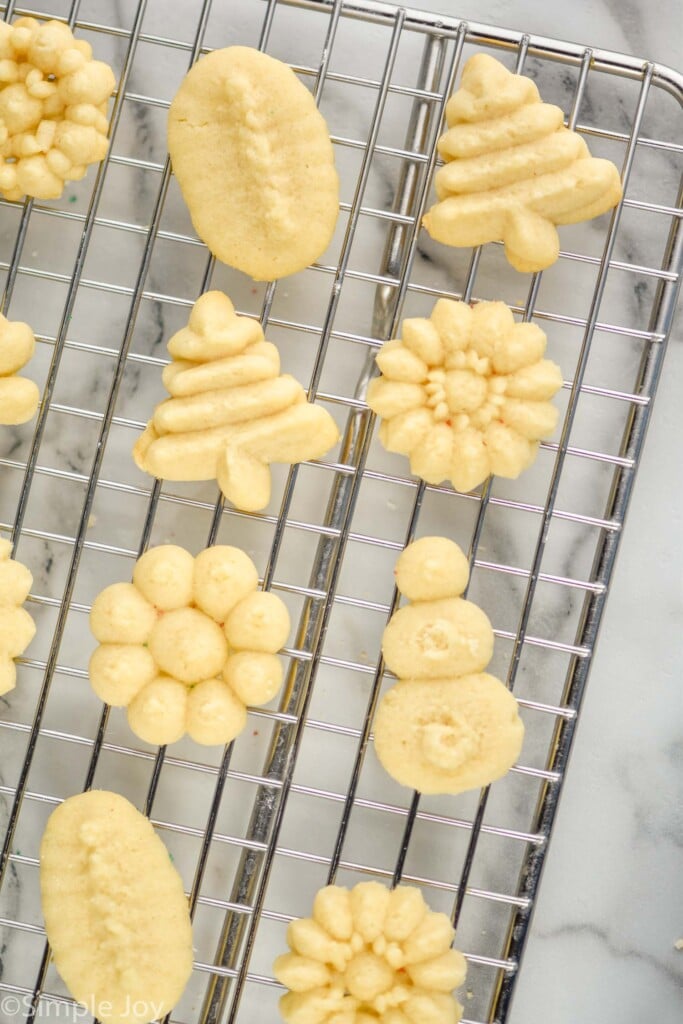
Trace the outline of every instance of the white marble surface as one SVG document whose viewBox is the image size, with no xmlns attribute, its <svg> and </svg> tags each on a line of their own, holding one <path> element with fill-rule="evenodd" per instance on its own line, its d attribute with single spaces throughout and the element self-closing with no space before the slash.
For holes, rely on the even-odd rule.
<svg viewBox="0 0 683 1024">
<path fill-rule="evenodd" d="M 514 1024 L 623 1024 L 648 1019 L 673 1024 L 682 1017 L 683 956 L 673 945 L 683 933 L 683 899 L 680 886 L 683 726 L 679 667 L 682 661 L 680 410 L 683 359 L 680 326 L 672 342 L 630 514 L 510 1021 Z M 128 457 L 138 427 L 162 395 L 159 358 L 203 284 L 204 248 L 166 236 L 155 247 L 117 405 L 69 614 L 0 901 L 0 918 L 30 926 L 4 929 L 0 957 L 0 996 L 35 985 L 43 947 L 35 861 L 42 825 L 52 805 L 82 787 L 102 710 L 83 677 L 91 646 L 84 609 L 103 585 L 128 577 L 145 521 L 149 484 Z M 2 814 L 9 812 L 50 646 L 99 433 L 99 421 L 63 409 L 104 412 L 160 178 L 154 166 L 135 171 L 120 159 L 164 162 L 164 107 L 133 100 L 126 103 L 102 200 L 62 361 L 18 551 L 35 573 L 33 613 L 40 627 L 15 691 L 1 704 L 0 763 Z M 285 933 L 281 915 L 306 914 L 315 889 L 324 883 L 356 750 L 392 584 L 391 567 L 408 526 L 415 492 L 401 459 L 385 456 L 374 440 L 367 465 L 398 480 L 366 479 L 361 489 L 338 592 L 366 600 L 372 609 L 338 601 L 332 614 L 280 839 L 250 970 L 265 976 Z M 528 732 L 519 768 L 493 788 L 458 931 L 458 944 L 472 957 L 465 1017 L 485 1021 L 496 972 L 484 960 L 499 957 L 509 917 L 509 906 L 488 896 L 513 894 L 525 845 L 507 833 L 529 830 L 554 720 L 533 705 L 559 701 L 568 657 L 526 644 L 516 687 Z M 458 16 L 632 53 L 681 65 L 676 0 L 657 4 L 657 17 L 648 16 L 645 3 L 548 5 L 467 1 L 457 7 Z M 223 917 L 215 901 L 228 900 L 273 718 L 254 713 L 233 754 L 195 919 L 196 960 L 211 963 Z M 33 212 L 9 313 L 45 336 L 33 366 L 44 380 L 83 223 Z M 166 754 L 152 810 L 189 890 L 221 754 L 184 741 Z M 391 876 L 411 795 L 383 775 L 369 746 L 338 880 L 353 883 L 365 872 Z M 405 864 L 406 877 L 421 880 L 434 907 L 451 910 L 476 801 L 476 795 L 423 800 Z M 479 561 L 528 569 L 538 528 L 537 515 L 504 507 L 501 500 L 543 505 L 553 458 L 550 448 L 518 483 L 496 481 L 478 553 Z M 354 278 L 344 284 L 320 386 L 321 394 L 351 397 L 366 349 L 343 335 L 369 336 L 374 286 Z M 132 738 L 121 712 L 111 713 L 94 781 L 144 806 L 155 753 Z M 164 485 L 150 542 L 173 540 L 197 551 L 207 541 L 216 491 L 209 485 Z M 536 308 L 547 315 L 586 316 L 596 267 L 564 260 L 544 276 Z M 317 66 L 326 18 L 277 8 L 268 50 L 293 64 Z M 332 275 L 308 271 L 277 286 L 271 317 L 319 326 L 330 299 Z M 553 524 L 542 571 L 579 580 L 589 579 L 596 529 L 557 519 Z M 571 644 L 577 627 L 583 591 L 540 584 L 529 627 L 532 637 Z M 642 344 L 629 336 L 598 332 L 586 375 L 589 385 L 630 390 Z M 341 20 L 330 71 L 379 77 L 389 34 L 376 29 Z M 128 91 L 169 100 L 187 66 L 187 50 L 141 43 Z M 610 479 L 609 464 L 570 457 L 557 507 L 591 516 L 602 515 Z M 499 633 L 515 633 L 525 579 L 477 566 L 471 596 L 485 607 Z M 365 139 L 376 92 L 329 80 L 321 104 L 334 136 Z M 644 331 L 653 294 L 649 280 L 617 271 L 609 280 L 599 319 Z M 314 551 L 315 533 L 290 526 L 274 569 L 274 585 L 297 615 Z M 627 403 L 587 397 L 580 404 L 572 444 L 616 453 Z M 579 121 L 625 131 L 635 102 L 636 86 L 591 78 Z M 418 533 L 442 532 L 469 546 L 477 501 L 431 490 L 425 498 Z M 265 571 L 285 475 L 280 473 L 267 520 L 225 514 L 218 540 L 242 545 Z M 206 44 L 257 43 L 264 5 L 256 0 L 214 5 Z M 446 291 L 462 290 L 469 259 L 421 239 L 411 281 Z M 0 437 L 0 523 L 12 523 L 32 431 L 27 427 Z M 614 257 L 653 267 L 662 250 L 661 222 L 627 211 Z M 631 196 L 671 204 L 676 186 L 674 160 L 648 150 L 637 157 Z M 490 246 L 483 258 L 473 294 L 523 304 L 528 284 Z M 304 466 L 294 489 L 291 519 L 320 524 L 333 474 Z M 200 7 L 197 0 L 178 6 L 150 0 L 145 32 L 191 42 Z M 319 332 L 269 327 L 287 370 L 310 380 Z M 380 220 L 362 216 L 350 260 L 351 270 L 377 273 L 384 239 Z M 259 315 L 265 289 L 219 266 L 211 283 L 228 291 L 241 311 Z M 581 329 L 548 320 L 549 346 L 569 380 L 576 364 Z M 373 163 L 364 205 L 385 207 L 395 188 L 398 162 L 380 154 Z M 277 988 L 248 983 L 238 1019 L 243 1024 L 274 1020 Z M 545 95 L 569 109 L 576 71 L 531 61 Z M 683 140 L 680 113 L 668 96 L 647 113 L 645 133 Z M 82 0 L 81 18 L 129 28 L 135 4 Z M 402 146 L 409 101 L 390 95 L 379 144 Z M 563 233 L 563 243 L 591 256 L 601 254 L 606 218 Z M 199 966 L 173 1020 L 198 1022 L 208 974 Z M 413 85 L 422 40 L 411 36 L 402 42 L 393 81 Z M 190 234 L 189 219 L 172 181 L 161 227 L 166 233 Z M 343 201 L 351 201 L 360 163 L 358 149 L 337 146 Z M 7 204 L 0 207 L 0 262 L 11 258 L 20 210 Z M 51 209 L 85 214 L 95 177 L 92 173 Z M 98 32 L 95 47 L 121 69 L 125 39 Z M 491 669 L 505 677 L 513 646 L 501 635 Z M 409 292 L 405 313 L 427 311 L 432 299 Z M 52 966 L 43 986 L 48 993 L 64 993 Z M 595 141 L 594 150 L 620 159 L 624 149 Z M 346 216 L 324 264 L 336 263 Z M 337 400 L 328 406 L 343 425 L 347 409 Z M 39 9 L 65 15 L 68 4 L 56 1 Z M 138 226 L 138 231 L 113 230 L 106 219 Z"/>
</svg>

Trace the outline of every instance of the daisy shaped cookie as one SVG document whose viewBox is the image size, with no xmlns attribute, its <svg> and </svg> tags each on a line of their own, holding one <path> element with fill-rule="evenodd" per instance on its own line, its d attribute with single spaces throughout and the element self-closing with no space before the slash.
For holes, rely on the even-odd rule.
<svg viewBox="0 0 683 1024">
<path fill-rule="evenodd" d="M 53 20 L 42 23 L 33 18 L 23 16 L 12 24 L 0 23 L 0 191 L 8 200 L 18 200 L 26 196 L 42 199 L 54 199 L 61 196 L 66 180 L 79 180 L 85 176 L 88 165 L 103 160 L 108 148 L 107 104 L 116 84 L 114 73 L 106 63 L 92 59 L 92 49 L 88 41 L 75 39 L 67 25 Z"/>
<path fill-rule="evenodd" d="M 286 1024 L 428 1024 L 458 1024 L 463 1008 L 451 992 L 465 981 L 466 962 L 461 953 L 451 947 L 455 932 L 447 915 L 431 911 L 418 888 L 400 885 L 392 891 L 377 882 L 358 883 L 351 891 L 332 885 L 320 890 L 315 898 L 312 918 L 296 920 L 290 924 L 286 939 L 291 951 L 275 960 L 274 974 L 290 990 L 280 1000 L 280 1011 Z"/>
<path fill-rule="evenodd" d="M 406 319 L 402 325 L 402 337 L 385 343 L 375 359 L 382 373 L 368 386 L 367 403 L 382 420 L 379 437 L 387 451 L 408 455 L 412 472 L 433 485 L 449 480 L 457 491 L 469 492 L 493 474 L 514 479 L 535 460 L 539 440 L 552 434 L 558 421 L 558 409 L 549 401 L 562 385 L 561 369 L 553 362 L 542 358 L 546 347 L 546 334 L 534 323 L 516 323 L 509 308 L 503 302 L 482 302 L 472 308 L 466 303 L 443 299 L 437 302 L 429 319 Z"/>
<path fill-rule="evenodd" d="M 136 563 L 132 583 L 115 583 L 100 593 L 91 608 L 90 627 L 100 645 L 92 655 L 89 668 L 91 685 L 99 697 L 109 705 L 127 707 L 129 726 L 138 737 L 155 745 L 172 744 L 186 733 L 203 745 L 225 744 L 235 738 L 246 725 L 246 705 L 264 705 L 279 691 L 284 673 L 277 653 L 285 643 L 290 631 L 290 619 L 284 603 L 272 593 L 258 591 L 258 573 L 253 563 L 242 550 L 228 546 L 207 547 L 196 558 L 179 546 L 163 545 L 148 550 Z"/>
</svg>

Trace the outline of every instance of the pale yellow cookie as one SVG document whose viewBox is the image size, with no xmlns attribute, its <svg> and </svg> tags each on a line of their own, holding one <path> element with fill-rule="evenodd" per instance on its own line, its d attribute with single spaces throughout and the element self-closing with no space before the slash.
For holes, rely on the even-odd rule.
<svg viewBox="0 0 683 1024">
<path fill-rule="evenodd" d="M 385 694 L 374 722 L 375 750 L 385 770 L 401 784 L 427 794 L 456 794 L 486 785 L 503 776 L 518 758 L 522 746 L 524 731 L 515 698 L 499 680 L 484 673 L 449 679 L 417 679 L 401 681 Z"/>
<path fill-rule="evenodd" d="M 324 252 L 331 241 L 338 215 L 338 182 L 332 145 L 325 122 L 309 92 L 287 65 L 253 48 L 234 46 L 202 56 L 185 78 L 170 107 L 168 122 L 168 146 L 174 171 L 198 234 L 218 259 L 241 270 L 257 280 L 273 280 L 304 269 Z"/>
<path fill-rule="evenodd" d="M 28 324 L 21 322 L 11 322 L 0 313 L 0 425 L 16 425 L 26 422 L 32 418 L 36 411 L 40 398 L 39 390 L 33 381 L 17 375 L 19 370 L 32 358 L 35 348 L 35 337 Z"/>
<path fill-rule="evenodd" d="M 12 548 L 11 543 L 5 540 L 0 540 L 0 696 L 12 690 L 16 684 L 16 671 L 14 660 L 22 654 L 33 639 L 36 629 L 34 621 L 29 614 L 22 606 L 28 596 L 33 580 L 32 574 L 26 566 L 10 557 Z"/>
<path fill-rule="evenodd" d="M 116 583 L 102 591 L 93 604 L 90 619 L 92 632 L 100 644 L 91 657 L 89 668 L 91 686 L 105 703 L 127 708 L 129 725 L 135 734 L 151 744 L 162 745 L 178 741 L 186 732 L 199 743 L 210 745 L 231 742 L 246 725 L 246 705 L 263 705 L 274 697 L 282 684 L 283 672 L 277 653 L 286 642 L 291 628 L 288 612 L 282 601 L 272 593 L 258 591 L 258 572 L 246 554 L 233 546 L 212 546 L 194 557 L 179 546 L 165 545 L 149 549 L 136 563 L 132 583 Z"/>
<path fill-rule="evenodd" d="M 386 666 L 400 678 L 419 677 L 433 679 L 464 675 L 483 670 L 492 658 L 494 637 L 490 621 L 478 606 L 460 597 L 468 583 L 469 569 L 467 560 L 457 544 L 443 537 L 424 537 L 409 544 L 400 555 L 395 568 L 396 586 L 411 602 L 394 612 L 385 628 L 382 640 L 382 651 Z"/>
<path fill-rule="evenodd" d="M 269 463 L 280 462 L 291 464 L 322 456 L 332 448 L 340 436 L 336 424 L 325 408 L 307 402 L 303 388 L 291 375 L 281 375 L 277 348 L 264 340 L 259 322 L 237 315 L 228 297 L 219 291 L 207 292 L 195 302 L 188 325 L 171 338 L 168 348 L 173 360 L 162 376 L 171 397 L 160 404 L 133 450 L 134 459 L 141 470 L 163 479 L 188 481 L 216 479 L 226 497 L 242 510 L 257 512 L 270 502 L 271 484 Z"/>
<path fill-rule="evenodd" d="M 107 64 L 92 59 L 92 49 L 88 41 L 75 39 L 67 25 L 57 21 L 42 22 L 24 16 L 11 24 L 0 22 L 0 190 L 6 199 L 18 200 L 26 196 L 42 199 L 54 199 L 61 196 L 66 181 L 83 179 L 88 165 L 103 160 L 108 148 L 107 105 L 116 83 L 114 74 Z"/>
<path fill-rule="evenodd" d="M 558 422 L 558 409 L 549 401 L 562 385 L 561 368 L 543 357 L 547 337 L 536 324 L 515 322 L 509 308 L 503 302 L 481 302 L 472 308 L 466 303 L 440 298 L 429 317 L 404 320 L 401 337 L 385 343 L 375 358 L 382 374 L 369 383 L 366 402 L 382 420 L 379 437 L 386 450 L 409 456 L 411 471 L 432 485 L 450 481 L 457 491 L 468 492 L 493 474 L 514 479 L 536 458 L 539 440 L 551 436 Z"/>
<path fill-rule="evenodd" d="M 357 884 L 351 891 L 332 885 L 319 890 L 315 898 L 312 917 L 292 921 L 286 935 L 290 952 L 279 957 L 274 964 L 275 977 L 290 990 L 280 999 L 280 1011 L 286 1024 L 369 1024 L 373 1021 L 389 1024 L 457 1024 L 464 1009 L 451 992 L 465 981 L 467 966 L 462 954 L 451 947 L 455 932 L 447 915 L 431 911 L 418 888 L 401 885 L 392 890 L 375 881 Z"/>
<path fill-rule="evenodd" d="M 443 678 L 449 675 L 460 675 L 480 671 L 488 664 L 492 656 L 494 636 L 489 620 L 483 611 L 471 602 L 457 598 L 411 603 L 396 611 L 383 633 L 382 650 L 387 667 L 401 678 L 417 676 L 428 678 Z"/>
<path fill-rule="evenodd" d="M 121 796 L 107 791 L 92 791 L 67 799 L 50 815 L 40 847 L 40 879 L 43 916 L 55 966 L 74 999 L 104 1024 L 147 1024 L 168 1014 L 180 998 L 192 971 L 192 927 L 182 881 L 149 821 Z"/>
<path fill-rule="evenodd" d="M 469 567 L 467 559 L 457 544 L 447 538 L 435 536 L 427 536 L 414 541 L 407 546 L 398 558 L 394 571 L 397 589 L 410 601 L 427 601 L 458 597 L 465 591 L 469 577 Z"/>
<path fill-rule="evenodd" d="M 560 246 L 555 225 L 569 224 L 593 218 L 617 205 L 623 194 L 618 168 L 610 161 L 592 157 L 582 137 L 564 127 L 562 109 L 542 102 L 532 80 L 512 73 L 490 55 L 476 54 L 465 63 L 460 89 L 450 98 L 446 111 L 448 129 L 437 145 L 446 164 L 436 174 L 435 184 L 438 201 L 422 220 L 431 237 L 450 246 L 468 247 L 502 239 L 509 262 L 520 272 L 540 271 L 557 260 Z"/>
<path fill-rule="evenodd" d="M 456 793 L 490 783 L 505 773 L 519 756 L 524 734 L 516 700 L 500 681 L 483 673 L 493 654 L 494 633 L 487 617 L 475 604 L 461 598 L 469 577 L 468 563 L 458 546 L 446 538 L 426 537 L 409 544 L 396 562 L 396 586 L 411 601 L 392 615 L 383 633 L 382 650 L 386 666 L 398 676 L 400 682 L 383 696 L 374 723 L 375 749 L 382 766 L 400 783 L 426 793 Z"/>
</svg>

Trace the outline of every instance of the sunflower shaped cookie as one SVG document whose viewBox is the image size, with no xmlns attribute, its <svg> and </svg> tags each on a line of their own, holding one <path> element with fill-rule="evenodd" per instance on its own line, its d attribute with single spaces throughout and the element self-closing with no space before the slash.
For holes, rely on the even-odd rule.
<svg viewBox="0 0 683 1024">
<path fill-rule="evenodd" d="M 510 73 L 500 62 L 485 54 L 477 54 L 466 62 L 460 88 L 450 99 L 446 109 L 448 129 L 437 145 L 446 165 L 437 172 L 435 186 L 439 202 L 428 211 L 423 222 L 429 234 L 436 240 L 455 247 L 470 247 L 502 239 L 508 261 L 520 272 L 540 271 L 555 262 L 559 254 L 559 238 L 555 226 L 592 219 L 617 205 L 623 193 L 618 169 L 610 161 L 592 157 L 581 135 L 564 127 L 562 109 L 542 102 L 535 84 L 528 78 Z"/>
<path fill-rule="evenodd" d="M 285 643 L 290 631 L 290 619 L 284 603 L 272 593 L 258 591 L 258 573 L 245 552 L 227 545 L 207 548 L 195 558 L 180 546 L 164 545 L 148 550 L 136 563 L 132 583 L 117 583 L 100 592 L 91 609 L 90 627 L 100 645 L 93 653 L 89 667 L 91 686 L 101 699 L 112 706 L 127 706 L 129 726 L 136 735 L 152 744 L 170 744 L 187 733 L 198 743 L 209 745 L 224 744 L 235 738 L 246 725 L 246 706 L 268 703 L 280 688 L 284 674 L 277 653 Z"/>
<path fill-rule="evenodd" d="M 229 298 L 218 290 L 202 294 L 193 307 L 188 326 L 173 336 L 167 346 L 173 361 L 164 369 L 163 382 L 172 397 L 158 405 L 153 417 L 134 447 L 133 455 L 138 467 L 161 479 L 189 481 L 216 479 L 226 497 L 242 510 L 255 512 L 267 506 L 271 493 L 270 462 L 294 463 L 325 455 L 340 437 L 332 416 L 320 406 L 308 403 L 302 386 L 293 377 L 281 374 L 277 347 L 265 340 L 259 322 L 236 314 Z"/>
<path fill-rule="evenodd" d="M 514 479 L 535 460 L 539 439 L 552 435 L 558 419 L 558 410 L 548 401 L 562 385 L 562 374 L 556 363 L 542 358 L 546 345 L 546 336 L 536 324 L 515 322 L 510 310 L 503 302 L 480 302 L 473 308 L 463 302 L 442 299 L 437 302 L 429 319 L 406 319 L 402 325 L 402 338 L 384 343 L 376 359 L 382 375 L 369 383 L 366 402 L 382 420 L 379 437 L 386 450 L 408 455 L 412 472 L 433 485 L 449 480 L 457 491 L 468 492 L 494 474 Z"/>
<path fill-rule="evenodd" d="M 32 574 L 26 566 L 10 557 L 12 548 L 9 541 L 0 540 L 0 696 L 12 690 L 16 684 L 16 669 L 13 660 L 23 653 L 35 635 L 36 628 L 33 620 L 29 614 L 22 606 L 28 595 L 33 581 Z"/>
<path fill-rule="evenodd" d="M 67 25 L 57 21 L 42 22 L 24 16 L 12 24 L 0 23 L 0 190 L 6 199 L 17 200 L 25 196 L 43 199 L 57 199 L 62 193 L 65 181 L 83 179 L 88 165 L 103 160 L 108 148 L 107 102 L 115 87 L 114 71 L 105 63 L 92 59 L 92 48 L 87 41 L 75 39 Z"/>
<path fill-rule="evenodd" d="M 11 322 L 0 313 L 0 425 L 15 425 L 27 422 L 35 414 L 40 398 L 40 393 L 35 383 L 29 379 L 18 376 L 18 371 L 32 358 L 35 348 L 35 337 L 28 324 L 21 322 Z"/>
<path fill-rule="evenodd" d="M 385 770 L 399 782 L 424 793 L 458 793 L 486 785 L 506 774 L 521 751 L 524 732 L 515 698 L 499 680 L 483 671 L 492 657 L 494 636 L 488 617 L 474 604 L 461 598 L 469 576 L 467 560 L 456 544 L 442 537 L 426 537 L 412 543 L 403 552 L 396 565 L 396 586 L 410 603 L 393 614 L 385 630 L 381 647 L 386 665 L 400 680 L 382 698 L 374 724 L 375 750 Z"/>
<path fill-rule="evenodd" d="M 377 882 L 358 883 L 351 891 L 334 885 L 321 889 L 315 897 L 312 918 L 295 920 L 288 926 L 287 941 L 291 951 L 275 960 L 274 972 L 278 980 L 290 990 L 280 1001 L 280 1013 L 287 1024 L 458 1024 L 463 1008 L 451 993 L 465 981 L 466 962 L 461 953 L 451 947 L 455 932 L 447 915 L 430 911 L 419 889 L 400 885 L 392 891 Z"/>
</svg>

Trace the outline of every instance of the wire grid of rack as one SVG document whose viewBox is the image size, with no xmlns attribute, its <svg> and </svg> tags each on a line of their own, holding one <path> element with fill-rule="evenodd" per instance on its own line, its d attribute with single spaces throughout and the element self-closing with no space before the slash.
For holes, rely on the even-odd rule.
<svg viewBox="0 0 683 1024">
<path fill-rule="evenodd" d="M 291 917 L 306 915 L 319 885 L 372 878 L 419 883 L 432 906 L 450 913 L 469 963 L 465 1018 L 469 1024 L 506 1019 L 675 305 L 681 265 L 681 144 L 675 141 L 683 84 L 677 74 L 646 61 L 361 0 L 246 0 L 229 11 L 199 0 L 171 13 L 164 3 L 77 1 L 29 11 L 7 4 L 4 17 L 30 13 L 67 19 L 119 73 L 109 158 L 58 203 L 0 204 L 4 313 L 31 320 L 41 343 L 35 361 L 45 395 L 35 428 L 20 428 L 0 450 L 0 523 L 36 576 L 30 607 L 40 629 L 0 718 L 4 844 L 0 872 L 0 995 L 14 998 L 27 1020 L 70 1001 L 49 959 L 37 897 L 37 849 L 45 818 L 60 800 L 90 785 L 122 791 L 154 820 L 184 878 L 194 918 L 196 962 L 189 988 L 171 1019 L 180 1023 L 275 1020 L 279 989 L 269 970 Z M 120 713 L 102 707 L 87 688 L 87 611 L 100 586 L 129 577 L 133 559 L 150 544 L 166 540 L 197 549 L 215 541 L 241 544 L 257 559 L 263 582 L 287 600 L 298 628 L 290 649 L 288 682 L 279 705 L 250 712 L 247 732 L 225 751 L 211 752 L 185 742 L 156 752 L 135 741 Z M 165 157 L 163 118 L 183 72 L 203 51 L 236 42 L 258 46 L 288 61 L 313 89 L 332 132 L 342 182 L 341 227 L 328 255 L 296 279 L 258 288 L 212 262 L 192 232 Z M 518 482 L 494 481 L 473 496 L 417 483 L 402 461 L 380 451 L 363 397 L 377 345 L 394 333 L 402 316 L 425 313 L 438 296 L 506 299 L 520 316 L 539 320 L 566 375 L 559 438 L 542 446 L 537 465 Z M 521 763 L 491 790 L 455 798 L 422 798 L 396 787 L 378 768 L 372 749 L 372 715 L 387 680 L 378 653 L 382 628 L 396 601 L 390 570 L 404 543 L 426 532 L 446 533 L 468 550 L 472 567 L 470 594 L 491 615 L 498 640 L 492 669 L 516 690 L 528 732 Z M 522 278 L 506 267 L 499 245 L 472 253 L 444 252 L 418 230 L 429 194 L 443 109 L 467 53 L 483 47 L 537 78 L 543 97 L 564 103 L 569 123 L 622 166 L 626 199 L 611 219 L 563 231 L 560 262 L 543 275 Z M 132 466 L 129 449 L 160 393 L 163 343 L 184 320 L 198 293 L 223 286 L 242 312 L 259 317 L 291 368 L 336 417 L 344 434 L 338 453 L 276 476 L 272 505 L 260 516 L 225 508 L 213 485 L 168 485 L 144 479 Z"/>
</svg>

